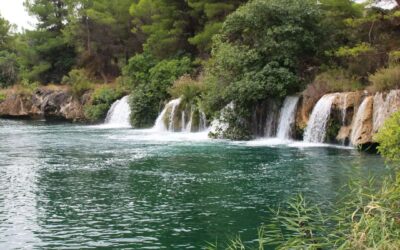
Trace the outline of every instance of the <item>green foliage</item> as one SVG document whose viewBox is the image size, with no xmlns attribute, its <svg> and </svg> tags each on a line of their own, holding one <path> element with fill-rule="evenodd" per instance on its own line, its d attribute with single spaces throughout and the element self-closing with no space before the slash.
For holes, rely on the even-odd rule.
<svg viewBox="0 0 400 250">
<path fill-rule="evenodd" d="M 18 60 L 17 55 L 4 50 L 5 51 L 0 51 L 0 88 L 10 86 L 18 82 L 19 66 L 17 60 Z"/>
<path fill-rule="evenodd" d="M 85 68 L 90 74 L 100 78 L 105 82 L 113 79 L 119 75 L 121 66 L 127 63 L 128 58 L 132 56 L 135 52 L 140 51 L 142 39 L 139 35 L 137 36 L 131 32 L 131 26 L 132 18 L 129 13 L 129 8 L 132 2 L 131 0 L 116 0 L 112 1 L 106 0 L 81 0 L 77 1 L 72 1 L 68 3 L 69 14 L 68 17 L 69 21 L 63 32 L 66 41 L 75 47 L 78 53 L 78 65 Z"/>
<path fill-rule="evenodd" d="M 283 0 L 254 0 L 240 7 L 233 13 L 229 15 L 223 25 L 221 33 L 215 37 L 211 58 L 206 69 L 210 76 L 206 87 L 211 91 L 205 95 L 205 106 L 208 113 L 214 113 L 233 101 L 236 107 L 236 115 L 242 114 L 240 118 L 227 120 L 234 122 L 228 127 L 235 131 L 241 131 L 244 139 L 249 132 L 242 131 L 250 127 L 244 126 L 242 120 L 249 116 L 247 112 L 258 102 L 270 98 L 282 98 L 300 90 L 307 75 L 302 69 L 307 68 L 311 58 L 316 56 L 321 46 L 321 28 L 318 23 L 322 15 L 317 4 L 313 1 Z"/>
<path fill-rule="evenodd" d="M 222 27 L 224 20 L 228 14 L 232 12 L 241 4 L 247 2 L 246 0 L 233 0 L 229 1 L 207 0 L 189 0 L 188 5 L 192 8 L 196 18 L 199 23 L 198 31 L 194 35 L 188 39 L 189 43 L 196 46 L 200 53 L 209 53 L 212 47 L 212 37 L 217 34 L 218 34 Z"/>
<path fill-rule="evenodd" d="M 375 74 L 369 76 L 369 80 L 372 84 L 372 88 L 376 91 L 381 91 L 393 89 L 400 88 L 400 65 L 396 65 L 398 66 L 392 66 L 378 70 Z"/>
<path fill-rule="evenodd" d="M 0 50 L 4 50 L 9 49 L 11 40 L 10 29 L 11 31 L 11 24 L 5 19 L 0 16 Z"/>
<path fill-rule="evenodd" d="M 185 1 L 161 0 L 140 0 L 131 5 L 130 12 L 133 17 L 134 29 L 135 32 L 142 32 L 147 35 L 147 39 L 143 46 L 145 51 L 149 51 L 156 57 L 160 59 L 164 59 L 175 56 L 189 50 L 189 45 L 187 41 L 190 22 L 188 7 Z"/>
<path fill-rule="evenodd" d="M 154 122 L 159 112 L 165 101 L 171 97 L 168 90 L 178 78 L 192 71 L 192 65 L 191 61 L 187 56 L 180 59 L 163 60 L 155 64 L 150 60 L 146 60 L 147 56 L 145 55 L 137 55 L 129 61 L 129 63 L 124 70 L 124 78 L 129 80 L 123 81 L 133 90 L 130 100 L 131 112 L 131 122 L 133 126 L 137 128 L 150 127 Z M 137 65 L 143 65 L 143 67 Z"/>
<path fill-rule="evenodd" d="M 7 97 L 7 95 L 5 93 L 1 92 L 0 93 L 0 103 L 4 101 Z"/>
<path fill-rule="evenodd" d="M 383 126 L 375 136 L 374 138 L 379 144 L 378 150 L 384 157 L 390 161 L 397 162 L 395 163 L 400 163 L 400 111 L 395 113 L 386 121 Z"/>
<path fill-rule="evenodd" d="M 375 50 L 370 44 L 366 43 L 362 43 L 357 45 L 356 46 L 351 48 L 346 46 L 347 47 L 341 47 L 336 53 L 337 56 L 340 57 L 355 57 L 359 56 L 363 54 L 372 53 L 376 53 Z"/>
<path fill-rule="evenodd" d="M 30 81 L 39 81 L 43 83 L 47 83 L 54 82 L 59 83 L 62 77 L 67 74 L 75 63 L 75 51 L 73 47 L 68 45 L 63 34 L 63 30 L 67 21 L 68 12 L 66 2 L 59 0 L 27 0 L 25 4 L 29 12 L 36 17 L 38 21 L 36 30 L 26 32 L 25 37 L 27 43 L 23 52 L 28 59 L 23 60 L 23 67 L 28 73 L 24 74 L 24 78 Z"/>
<path fill-rule="evenodd" d="M 313 56 L 318 48 L 318 40 L 319 28 L 317 24 L 320 15 L 317 5 L 309 1 L 293 1 L 257 0 L 244 5 L 227 18 L 223 26 L 222 34 L 215 39 L 213 54 L 209 68 L 210 72 L 216 79 L 219 84 L 223 83 L 227 85 L 225 94 L 231 102 L 251 103 L 255 101 L 264 99 L 270 96 L 285 96 L 297 90 L 301 81 L 297 71 L 302 65 L 306 58 Z"/>
<path fill-rule="evenodd" d="M 133 89 L 141 85 L 149 83 L 150 79 L 149 70 L 155 66 L 157 62 L 149 53 L 143 53 L 133 56 L 135 57 L 130 58 L 128 63 L 123 69 L 122 84 L 128 88 Z"/>
<path fill-rule="evenodd" d="M 400 51 L 391 51 L 389 54 L 389 64 L 390 66 L 394 66 L 400 64 Z"/>
<path fill-rule="evenodd" d="M 372 179 L 367 181 L 357 181 L 348 186 L 348 195 L 339 201 L 341 208 L 330 209 L 333 204 L 326 204 L 314 205 L 300 195 L 285 203 L 277 209 L 271 209 L 275 216 L 271 221 L 260 227 L 257 244 L 258 249 L 270 248 L 283 250 L 292 249 L 397 249 L 400 244 L 400 225 L 398 221 L 398 212 L 400 208 L 398 201 L 400 197 L 400 175 L 395 178 L 388 178 L 377 188 L 378 183 Z M 254 249 L 253 245 L 245 245 L 239 237 L 230 241 L 223 249 Z M 220 249 L 217 244 L 210 244 L 208 249 Z M 324 206 L 325 212 L 320 209 Z"/>
<path fill-rule="evenodd" d="M 69 72 L 68 75 L 63 77 L 62 82 L 63 84 L 67 84 L 71 86 L 72 93 L 76 95 L 76 96 L 80 96 L 84 94 L 88 90 L 92 89 L 92 85 L 89 77 L 86 71 L 82 69 L 74 69 Z"/>
<path fill-rule="evenodd" d="M 202 94 L 205 90 L 205 87 L 203 82 L 202 79 L 195 80 L 189 75 L 184 75 L 174 82 L 173 86 L 169 88 L 168 92 L 173 98 L 177 98 L 181 97 L 182 98 L 182 102 L 188 103 L 196 101 Z"/>
</svg>

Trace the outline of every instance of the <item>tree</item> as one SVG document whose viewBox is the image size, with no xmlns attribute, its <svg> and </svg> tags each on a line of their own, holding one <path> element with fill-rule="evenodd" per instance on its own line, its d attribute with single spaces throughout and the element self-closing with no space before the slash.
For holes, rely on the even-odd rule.
<svg viewBox="0 0 400 250">
<path fill-rule="evenodd" d="M 193 13 L 198 23 L 194 36 L 190 37 L 188 41 L 192 44 L 196 46 L 199 51 L 201 55 L 208 55 L 211 49 L 212 43 L 212 37 L 219 32 L 226 17 L 235 10 L 241 4 L 247 2 L 247 0 L 234 0 L 230 1 L 210 0 L 188 0 L 188 5 L 193 9 Z"/>
<path fill-rule="evenodd" d="M 223 25 L 221 35 L 216 37 L 209 68 L 212 75 L 218 85 L 227 86 L 222 94 L 227 98 L 225 105 L 232 101 L 247 105 L 269 97 L 283 97 L 299 89 L 301 83 L 305 76 L 306 70 L 310 65 L 320 46 L 321 41 L 320 37 L 321 33 L 319 25 L 321 15 L 317 4 L 312 1 L 288 0 L 255 0 L 241 7 L 228 17 Z"/>
<path fill-rule="evenodd" d="M 195 26 L 191 17 L 191 11 L 186 1 L 164 0 L 140 0 L 136 3 L 133 3 L 130 9 L 130 13 L 134 18 L 133 22 L 134 26 L 133 32 L 137 33 L 143 32 L 146 36 L 146 40 L 142 48 L 147 51 L 160 60 L 177 56 L 189 53 L 193 53 L 194 47 L 188 43 L 188 38 L 192 36 L 194 32 L 193 29 Z"/>
<path fill-rule="evenodd" d="M 27 48 L 33 52 L 25 52 L 31 55 L 34 54 L 34 60 L 25 61 L 26 65 L 24 65 L 27 71 L 33 72 L 36 74 L 29 74 L 29 80 L 37 80 L 44 83 L 55 82 L 60 82 L 62 77 L 67 74 L 75 63 L 75 51 L 74 47 L 68 44 L 63 34 L 63 30 L 68 21 L 67 19 L 68 11 L 66 2 L 62 0 L 26 0 L 25 4 L 30 14 L 36 16 L 38 21 L 36 30 L 26 32 L 26 38 L 30 48 Z"/>
<path fill-rule="evenodd" d="M 66 28 L 65 31 L 69 44 L 75 46 L 79 55 L 79 66 L 86 68 L 92 75 L 102 77 L 105 83 L 114 78 L 120 74 L 121 63 L 123 66 L 133 54 L 141 50 L 140 45 L 143 41 L 140 35 L 136 35 L 131 32 L 132 26 L 132 18 L 129 13 L 129 8 L 131 4 L 131 0 L 117 0 L 113 1 L 103 0 L 81 0 L 79 1 L 72 1 L 69 5 L 69 24 Z"/>
<path fill-rule="evenodd" d="M 11 37 L 10 33 L 11 27 L 10 23 L 5 19 L 0 16 L 0 50 L 5 50 L 9 49 Z"/>
</svg>

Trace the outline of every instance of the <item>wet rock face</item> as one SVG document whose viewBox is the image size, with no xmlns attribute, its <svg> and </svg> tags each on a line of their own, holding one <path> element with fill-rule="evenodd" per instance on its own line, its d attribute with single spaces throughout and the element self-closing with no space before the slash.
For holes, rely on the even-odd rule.
<svg viewBox="0 0 400 250">
<path fill-rule="evenodd" d="M 14 94 L 8 95 L 6 99 L 0 104 L 0 117 L 13 118 L 22 118 L 35 119 L 44 118 L 47 120 L 59 120 L 76 122 L 85 120 L 83 109 L 83 103 L 66 91 L 58 90 L 50 90 L 42 88 L 30 95 L 24 94 Z"/>
<path fill-rule="evenodd" d="M 362 145 L 372 143 L 373 137 L 373 108 L 374 110 L 373 101 L 373 97 L 368 95 L 363 101 L 359 108 L 353 120 L 353 122 L 350 136 L 351 144 L 356 146 L 357 145 Z"/>
<path fill-rule="evenodd" d="M 332 103 L 329 121 L 327 128 L 328 135 L 326 142 L 358 146 L 374 144 L 373 137 L 375 133 L 377 133 L 384 123 L 386 119 L 390 117 L 396 111 L 400 110 L 400 90 L 393 90 L 383 93 L 378 93 L 374 94 L 363 91 L 339 93 L 335 94 L 335 98 Z M 296 127 L 300 130 L 307 126 L 308 120 L 318 98 L 303 95 L 301 103 L 297 112 L 296 123 Z"/>
</svg>

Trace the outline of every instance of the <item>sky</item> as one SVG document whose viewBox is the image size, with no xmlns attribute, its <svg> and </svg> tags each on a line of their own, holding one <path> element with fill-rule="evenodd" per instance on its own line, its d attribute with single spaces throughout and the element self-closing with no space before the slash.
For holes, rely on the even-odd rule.
<svg viewBox="0 0 400 250">
<path fill-rule="evenodd" d="M 28 29 L 32 29 L 35 23 L 35 19 L 34 18 L 29 16 L 25 9 L 23 5 L 24 0 L 0 0 L 0 12 L 1 16 L 8 20 L 12 23 L 17 25 L 19 31 L 23 28 Z"/>
<path fill-rule="evenodd" d="M 34 18 L 29 16 L 25 9 L 23 5 L 24 0 L 0 0 L 0 13 L 1 15 L 12 23 L 17 25 L 18 26 L 18 30 L 27 29 L 31 29 L 33 28 L 35 23 L 35 19 Z M 362 2 L 364 0 L 355 0 L 358 2 Z M 388 0 L 389 2 L 393 0 Z"/>
</svg>

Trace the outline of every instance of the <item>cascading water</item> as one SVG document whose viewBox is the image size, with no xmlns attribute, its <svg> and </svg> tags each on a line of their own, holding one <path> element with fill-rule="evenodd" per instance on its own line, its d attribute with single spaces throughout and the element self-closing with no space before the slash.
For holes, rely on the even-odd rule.
<svg viewBox="0 0 400 250">
<path fill-rule="evenodd" d="M 129 98 L 129 96 L 125 96 L 120 100 L 116 100 L 118 101 L 114 102 L 107 114 L 107 116 L 105 120 L 105 124 L 108 126 L 115 127 L 131 127 L 130 122 L 130 118 L 131 110 L 128 102 Z"/>
<path fill-rule="evenodd" d="M 283 139 L 286 140 L 291 139 L 292 130 L 295 122 L 296 113 L 297 109 L 297 105 L 299 100 L 299 96 L 287 96 L 285 100 L 283 106 L 281 110 L 279 121 L 277 136 L 279 139 Z"/>
<path fill-rule="evenodd" d="M 207 121 L 206 116 L 204 112 L 200 112 L 199 130 L 199 131 L 203 131 L 207 130 Z"/>
<path fill-rule="evenodd" d="M 347 108 L 347 102 L 348 96 L 349 94 L 347 93 L 342 95 L 341 94 L 341 99 L 342 107 L 341 111 L 342 119 L 342 126 L 345 126 L 346 124 Z"/>
<path fill-rule="evenodd" d="M 206 116 L 203 112 L 199 111 L 195 108 L 191 107 L 189 112 L 187 108 L 187 104 L 183 103 L 180 98 L 168 102 L 164 109 L 160 114 L 155 123 L 153 130 L 161 132 L 199 132 L 207 130 L 207 123 Z M 188 122 L 186 117 L 190 117 Z"/>
<path fill-rule="evenodd" d="M 180 98 L 172 100 L 168 103 L 158 117 L 153 128 L 153 130 L 163 132 L 169 131 L 172 132 L 174 131 L 174 120 L 175 112 L 177 107 L 181 102 L 181 98 Z M 166 121 L 168 121 L 168 124 L 166 124 Z"/>
<path fill-rule="evenodd" d="M 304 141 L 308 142 L 321 143 L 325 142 L 327 124 L 330 118 L 331 110 L 333 102 L 337 96 L 337 94 L 329 94 L 324 96 L 319 100 L 314 108 L 307 126 L 304 136 Z"/>
<path fill-rule="evenodd" d="M 185 111 L 182 111 L 181 116 L 181 125 L 182 131 L 186 131 L 186 126 L 185 128 L 186 122 L 186 118 Z"/>
</svg>

